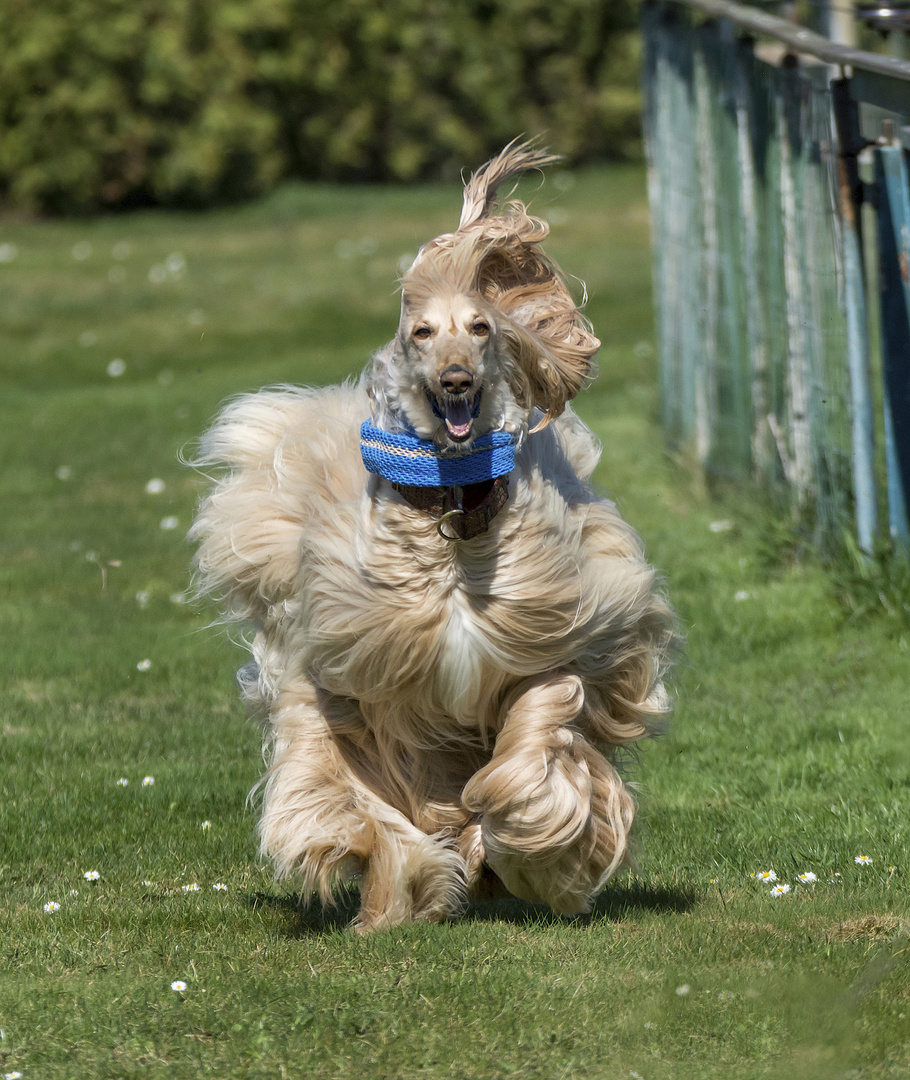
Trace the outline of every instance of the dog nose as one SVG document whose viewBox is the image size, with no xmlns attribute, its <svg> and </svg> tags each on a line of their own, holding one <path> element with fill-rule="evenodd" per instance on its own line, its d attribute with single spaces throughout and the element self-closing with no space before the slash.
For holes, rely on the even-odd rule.
<svg viewBox="0 0 910 1080">
<path fill-rule="evenodd" d="M 445 369 L 440 376 L 440 382 L 444 390 L 451 395 L 463 395 L 472 387 L 474 380 L 473 375 L 463 367 L 453 365 Z"/>
</svg>

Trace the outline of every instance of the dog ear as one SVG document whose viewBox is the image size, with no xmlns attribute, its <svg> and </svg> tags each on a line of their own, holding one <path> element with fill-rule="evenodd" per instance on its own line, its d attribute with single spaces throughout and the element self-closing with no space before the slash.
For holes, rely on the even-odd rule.
<svg viewBox="0 0 910 1080">
<path fill-rule="evenodd" d="M 566 405 L 593 376 L 592 348 L 587 342 L 583 345 L 561 342 L 545 342 L 534 333 L 513 323 L 507 323 L 501 327 L 501 334 L 516 364 L 511 390 L 522 407 L 536 406 L 544 412 L 544 417 L 532 431 L 541 430 L 563 413 Z"/>
</svg>

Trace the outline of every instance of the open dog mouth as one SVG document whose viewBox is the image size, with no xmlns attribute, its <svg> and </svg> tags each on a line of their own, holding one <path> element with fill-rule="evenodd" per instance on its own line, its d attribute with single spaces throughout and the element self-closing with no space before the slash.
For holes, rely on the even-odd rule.
<svg viewBox="0 0 910 1080">
<path fill-rule="evenodd" d="M 479 391 L 470 399 L 464 396 L 452 397 L 447 395 L 441 400 L 428 390 L 427 396 L 435 415 L 444 421 L 449 438 L 456 442 L 464 442 L 472 435 L 473 422 L 480 410 L 481 392 Z"/>
</svg>

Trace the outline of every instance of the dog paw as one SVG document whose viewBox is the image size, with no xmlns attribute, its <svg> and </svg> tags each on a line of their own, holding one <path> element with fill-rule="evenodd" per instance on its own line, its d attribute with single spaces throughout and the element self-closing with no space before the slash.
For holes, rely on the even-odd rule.
<svg viewBox="0 0 910 1080">
<path fill-rule="evenodd" d="M 386 929 L 412 921 L 443 922 L 460 914 L 465 904 L 467 885 L 467 873 L 464 859 L 448 840 L 427 836 L 414 843 L 395 843 L 377 848 L 370 856 L 365 866 L 361 891 L 361 910 L 351 926 L 356 932 L 362 934 L 375 930 Z"/>
<path fill-rule="evenodd" d="M 474 777 L 462 796 L 468 808 L 481 815 L 481 836 L 486 862 L 514 896 L 532 902 L 545 902 L 561 914 L 574 915 L 588 911 L 595 896 L 624 859 L 627 840 L 634 816 L 634 802 L 614 769 L 592 746 L 570 729 L 562 729 L 559 741 L 552 737 L 547 751 L 497 759 Z"/>
</svg>

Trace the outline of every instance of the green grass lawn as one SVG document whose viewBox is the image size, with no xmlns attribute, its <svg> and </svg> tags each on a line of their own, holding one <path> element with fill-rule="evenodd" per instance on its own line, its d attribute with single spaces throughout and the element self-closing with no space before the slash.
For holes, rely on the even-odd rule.
<svg viewBox="0 0 910 1080">
<path fill-rule="evenodd" d="M 900 1078 L 910 1075 L 908 682 L 910 633 L 889 621 L 848 622 L 823 567 L 780 559 L 767 514 L 744 495 L 713 499 L 663 452 L 656 407 L 644 174 L 632 167 L 560 175 L 522 190 L 555 222 L 550 251 L 589 287 L 589 313 L 603 342 L 600 378 L 577 405 L 605 443 L 598 480 L 642 533 L 687 631 L 687 655 L 675 678 L 678 705 L 670 734 L 644 749 L 634 769 L 640 792 L 639 874 L 612 882 L 591 917 L 567 922 L 520 902 L 476 906 L 454 925 L 407 927 L 361 939 L 344 929 L 357 904 L 348 896 L 333 915 L 299 907 L 292 886 L 276 885 L 256 856 L 255 813 L 244 800 L 261 769 L 259 732 L 237 703 L 231 675 L 245 655 L 185 599 L 191 553 L 183 537 L 205 482 L 178 462 L 227 396 L 274 381 L 329 382 L 360 369 L 398 321 L 394 284 L 400 260 L 458 220 L 459 191 L 446 186 L 391 190 L 292 186 L 253 206 L 200 216 L 154 214 L 65 223 L 0 221 L 0 361 L 2 705 L 0 709 L 0 1074 L 45 1077 L 404 1077 L 692 1080 L 782 1076 Z M 772 870 L 791 891 L 776 898 L 758 874 Z"/>
</svg>

